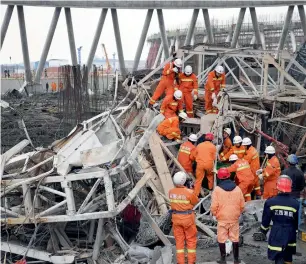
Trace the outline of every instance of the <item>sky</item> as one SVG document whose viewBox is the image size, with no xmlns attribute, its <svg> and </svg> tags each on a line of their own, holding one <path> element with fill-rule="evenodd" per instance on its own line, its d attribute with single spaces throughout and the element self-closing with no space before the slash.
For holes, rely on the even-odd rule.
<svg viewBox="0 0 306 264">
<path fill-rule="evenodd" d="M 30 61 L 39 61 L 52 17 L 55 8 L 43 7 L 29 7 L 25 6 L 24 9 L 28 42 Z M 126 60 L 133 60 L 135 55 L 147 10 L 117 10 L 124 55 Z M 71 11 L 74 29 L 76 47 L 83 46 L 82 51 L 82 63 L 86 62 L 101 11 L 101 9 L 85 9 L 73 8 Z M 15 7 L 1 52 L 0 58 L 1 64 L 10 63 L 19 63 L 23 61 L 17 14 L 17 9 Z M 47 59 L 67 59 L 71 61 L 64 10 L 62 9 Z M 112 57 L 113 52 L 117 53 L 110 10 L 109 10 L 104 24 L 96 53 L 97 57 L 105 57 L 101 47 L 101 43 L 105 44 L 109 57 Z M 167 29 L 187 28 L 190 22 L 193 10 L 163 10 L 165 24 Z M 219 24 L 224 23 L 235 23 L 238 17 L 239 9 L 209 9 L 211 20 L 218 21 Z M 271 8 L 256 8 L 258 20 L 276 21 L 285 16 L 288 7 L 275 7 Z M 159 29 L 156 10 L 154 11 L 149 30 L 148 35 L 158 33 Z M 146 43 L 142 53 L 141 59 L 145 60 L 149 51 L 149 44 Z M 7 7 L 1 4 L 1 25 Z M 204 24 L 202 12 L 200 12 L 197 20 L 198 24 Z M 247 10 L 244 21 L 250 21 L 250 14 Z"/>
</svg>

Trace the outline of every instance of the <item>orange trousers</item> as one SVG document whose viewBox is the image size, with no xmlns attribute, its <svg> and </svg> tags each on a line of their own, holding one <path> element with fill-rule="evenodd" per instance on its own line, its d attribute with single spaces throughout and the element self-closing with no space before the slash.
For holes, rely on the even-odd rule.
<svg viewBox="0 0 306 264">
<path fill-rule="evenodd" d="M 237 184 L 238 186 L 241 190 L 244 196 L 246 202 L 247 201 L 251 201 L 251 193 L 253 189 L 254 185 L 253 181 L 249 182 L 251 181 L 242 181 Z"/>
<path fill-rule="evenodd" d="M 273 181 L 269 181 L 264 183 L 263 199 L 266 199 L 271 198 L 277 195 L 278 193 L 277 189 L 276 188 L 277 180 Z"/>
<path fill-rule="evenodd" d="M 194 117 L 193 106 L 193 97 L 191 92 L 184 92 L 183 95 L 186 111 L 186 113 L 189 118 L 193 118 Z"/>
<path fill-rule="evenodd" d="M 234 223 L 228 223 L 218 222 L 217 229 L 217 239 L 218 243 L 225 243 L 228 239 L 232 242 L 239 242 L 239 223 L 238 221 Z"/>
<path fill-rule="evenodd" d="M 218 108 L 213 107 L 212 105 L 212 101 L 213 101 L 211 97 L 212 97 L 212 93 L 210 92 L 205 91 L 205 106 L 206 114 L 217 113 L 218 113 Z"/>
<path fill-rule="evenodd" d="M 262 194 L 261 195 L 260 181 L 257 175 L 255 173 L 254 178 L 255 178 L 254 181 L 254 189 L 255 193 L 257 196 L 261 196 Z"/>
<path fill-rule="evenodd" d="M 185 240 L 186 242 L 187 252 L 188 264 L 195 264 L 196 262 L 196 256 L 197 234 L 197 229 L 195 224 L 193 222 L 193 224 L 186 226 L 173 224 L 173 230 L 176 243 L 176 250 L 177 264 L 185 264 Z"/>
<path fill-rule="evenodd" d="M 198 196 L 200 192 L 202 186 L 202 182 L 205 176 L 207 177 L 208 181 L 208 187 L 211 191 L 213 188 L 214 181 L 213 168 L 213 164 L 205 163 L 206 164 L 201 163 L 197 163 L 196 172 L 196 178 L 194 190 L 194 193 Z"/>
<path fill-rule="evenodd" d="M 172 83 L 168 80 L 161 80 L 156 88 L 154 93 L 152 97 L 151 96 L 150 104 L 155 104 L 158 99 L 162 96 L 164 92 L 166 96 L 174 93 L 174 88 L 173 83 Z"/>
</svg>

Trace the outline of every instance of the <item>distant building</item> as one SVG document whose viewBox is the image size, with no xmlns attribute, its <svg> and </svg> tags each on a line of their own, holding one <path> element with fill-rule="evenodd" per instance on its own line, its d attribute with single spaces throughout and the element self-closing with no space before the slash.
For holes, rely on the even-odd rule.
<svg viewBox="0 0 306 264">
<path fill-rule="evenodd" d="M 69 61 L 65 59 L 50 59 L 48 62 L 49 66 L 48 64 L 48 67 L 58 67 L 66 65 L 70 64 L 69 63 Z"/>
</svg>

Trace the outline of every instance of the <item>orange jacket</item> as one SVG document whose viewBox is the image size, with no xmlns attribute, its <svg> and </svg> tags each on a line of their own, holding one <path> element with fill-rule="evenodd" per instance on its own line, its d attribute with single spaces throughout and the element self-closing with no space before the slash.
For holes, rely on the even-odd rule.
<svg viewBox="0 0 306 264">
<path fill-rule="evenodd" d="M 177 111 L 183 111 L 183 105 L 182 100 L 178 100 L 176 101 L 173 97 L 173 95 L 169 95 L 165 97 L 162 103 L 160 108 L 160 112 L 164 115 L 166 119 L 177 115 Z"/>
<path fill-rule="evenodd" d="M 242 159 L 238 159 L 236 162 L 229 167 L 228 168 L 229 172 L 236 172 L 236 175 L 235 182 L 238 184 L 242 182 L 253 182 L 254 180 L 254 176 L 249 164 L 246 160 Z"/>
<path fill-rule="evenodd" d="M 202 164 L 207 164 L 205 163 L 213 164 L 215 160 L 217 150 L 215 145 L 209 141 L 205 141 L 205 142 L 199 144 L 196 148 L 195 154 L 194 152 L 196 162 Z"/>
<path fill-rule="evenodd" d="M 229 152 L 232 147 L 232 142 L 230 138 L 228 137 L 224 139 L 222 148 L 222 152 L 220 154 L 220 159 L 221 159 Z"/>
<path fill-rule="evenodd" d="M 184 93 L 191 93 L 193 90 L 195 95 L 198 95 L 198 82 L 197 77 L 193 72 L 190 76 L 186 76 L 184 73 L 180 73 L 179 76 L 180 80 L 180 84 L 179 89 Z"/>
<path fill-rule="evenodd" d="M 162 122 L 161 122 L 157 128 L 157 130 L 160 135 L 165 136 L 170 139 L 180 139 L 180 136 L 181 132 L 179 128 L 179 118 L 176 116 L 166 119 Z"/>
<path fill-rule="evenodd" d="M 245 147 L 241 145 L 239 148 L 234 145 L 233 145 L 230 150 L 226 153 L 222 159 L 222 161 L 228 160 L 229 158 L 232 154 L 236 154 L 240 160 L 241 159 L 244 157 L 244 156 L 246 152 L 246 148 Z"/>
<path fill-rule="evenodd" d="M 263 170 L 263 174 L 265 182 L 265 183 L 271 181 L 277 181 L 278 177 L 280 176 L 281 172 L 280 164 L 278 158 L 275 156 L 273 156 L 269 161 L 268 159 L 266 166 Z"/>
<path fill-rule="evenodd" d="M 260 169 L 260 162 L 258 153 L 256 149 L 252 146 L 248 149 L 246 149 L 246 153 L 244 157 L 245 161 L 246 159 L 250 165 L 252 171 L 255 177 L 256 174 L 256 171 Z"/>
<path fill-rule="evenodd" d="M 165 65 L 163 70 L 162 75 L 161 81 L 166 81 L 172 84 L 174 84 L 175 76 L 175 74 L 177 73 L 173 72 L 173 68 L 175 67 L 173 63 L 174 62 L 170 62 Z"/>
<path fill-rule="evenodd" d="M 244 199 L 242 192 L 239 187 L 236 186 L 232 191 L 226 191 L 220 187 L 218 185 L 212 193 L 212 201 L 210 209 L 212 213 L 216 217 L 218 221 L 228 223 L 234 223 L 238 221 L 241 214 L 244 209 L 245 204 Z"/>
<path fill-rule="evenodd" d="M 186 171 L 187 172 L 191 173 L 192 171 L 192 161 L 194 161 L 196 148 L 190 141 L 184 142 L 186 143 L 181 144 L 178 155 L 178 160 L 179 162 Z"/>
<path fill-rule="evenodd" d="M 207 81 L 205 87 L 205 92 L 218 94 L 220 90 L 220 89 L 225 88 L 225 73 L 223 73 L 218 79 L 216 76 L 215 71 L 210 71 L 212 72 L 209 72 Z"/>
</svg>

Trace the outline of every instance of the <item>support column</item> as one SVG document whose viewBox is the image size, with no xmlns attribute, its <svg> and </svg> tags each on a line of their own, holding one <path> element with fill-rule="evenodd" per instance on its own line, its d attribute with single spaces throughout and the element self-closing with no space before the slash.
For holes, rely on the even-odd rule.
<svg viewBox="0 0 306 264">
<path fill-rule="evenodd" d="M 266 50 L 266 46 L 265 37 L 264 31 L 260 32 L 260 33 L 262 48 L 264 50 Z"/>
<path fill-rule="evenodd" d="M 240 33 L 244 18 L 246 10 L 246 8 L 241 8 L 239 14 L 236 26 L 235 27 L 232 40 L 231 43 L 231 48 L 236 48 L 237 42 L 238 42 L 238 38 Z"/>
<path fill-rule="evenodd" d="M 255 35 L 256 39 L 256 43 L 259 45 L 261 44 L 260 33 L 259 26 L 257 18 L 256 10 L 255 7 L 251 7 L 249 8 L 250 10 L 251 18 L 252 22 Z"/>
<path fill-rule="evenodd" d="M 6 13 L 5 13 L 1 28 L 1 49 L 2 47 L 6 34 L 10 21 L 14 7 L 14 5 L 9 5 L 6 10 Z"/>
<path fill-rule="evenodd" d="M 295 53 L 297 49 L 297 45 L 295 35 L 293 30 L 291 30 L 290 33 L 290 37 L 292 45 L 292 51 Z"/>
<path fill-rule="evenodd" d="M 71 61 L 73 66 L 76 66 L 77 64 L 76 46 L 75 43 L 74 33 L 72 21 L 71 12 L 70 8 L 65 8 L 65 14 L 67 29 L 69 43 L 71 56 Z"/>
<path fill-rule="evenodd" d="M 153 13 L 154 10 L 153 9 L 149 9 L 147 12 L 146 18 L 144 24 L 141 35 L 140 37 L 138 46 L 136 51 L 133 68 L 133 72 L 137 70 L 142 52 L 143 50 L 143 48 L 146 38 L 149 27 Z"/>
<path fill-rule="evenodd" d="M 76 212 L 75 201 L 71 182 L 63 181 L 62 183 L 61 181 L 61 186 L 64 190 L 66 195 L 67 205 L 67 215 L 74 215 Z"/>
<path fill-rule="evenodd" d="M 124 58 L 122 45 L 120 33 L 118 18 L 116 9 L 111 9 L 112 18 L 113 22 L 113 26 L 115 35 L 117 50 L 120 67 L 121 75 L 126 76 L 126 71 Z"/>
<path fill-rule="evenodd" d="M 285 19 L 283 28 L 279 43 L 278 47 L 278 51 L 279 51 L 283 50 L 287 35 L 288 35 L 289 26 L 292 19 L 293 12 L 294 10 L 294 6 L 289 6 L 288 9 L 287 14 Z"/>
<path fill-rule="evenodd" d="M 36 83 L 40 83 L 41 75 L 44 68 L 48 53 L 51 45 L 55 30 L 57 25 L 61 10 L 61 7 L 56 7 L 54 11 L 54 13 L 52 19 L 46 39 L 43 49 L 40 59 L 39 64 L 37 69 L 35 78 L 34 82 Z"/>
<path fill-rule="evenodd" d="M 28 48 L 27 37 L 25 23 L 24 15 L 23 6 L 17 6 L 18 19 L 19 23 L 20 35 L 22 48 L 24 65 L 25 69 L 25 79 L 26 83 L 31 83 L 32 81 L 32 77 L 30 63 Z"/>
<path fill-rule="evenodd" d="M 208 43 L 212 44 L 213 42 L 214 44 L 214 37 L 212 28 L 210 23 L 210 19 L 208 9 L 202 9 L 203 14 L 204 18 L 205 27 L 207 32 L 208 39 Z"/>
<path fill-rule="evenodd" d="M 304 38 L 306 41 L 306 21 L 305 10 L 303 5 L 298 5 L 298 10 L 301 22 L 302 27 L 304 34 Z"/>
<path fill-rule="evenodd" d="M 102 29 L 104 24 L 108 9 L 102 9 L 99 19 L 98 23 L 94 37 L 91 47 L 88 57 L 87 64 L 88 71 L 90 71 L 95 53 L 96 53 L 97 46 L 99 41 Z"/>
<path fill-rule="evenodd" d="M 168 41 L 166 33 L 164 21 L 162 9 L 157 9 L 157 12 L 159 25 L 161 37 L 164 53 L 165 58 L 169 58 L 170 55 L 169 50 Z"/>
<path fill-rule="evenodd" d="M 162 42 L 159 47 L 158 52 L 153 65 L 152 69 L 155 69 L 156 68 L 158 63 L 160 60 L 163 49 L 163 47 Z"/>
<path fill-rule="evenodd" d="M 199 12 L 199 9 L 194 9 L 190 24 L 189 28 L 188 29 L 187 34 L 184 45 L 187 46 L 185 45 L 189 45 L 191 44 L 191 40 L 194 33 L 195 27 Z"/>
</svg>

